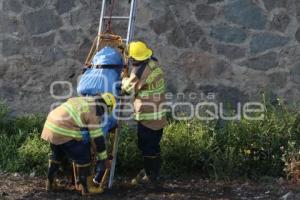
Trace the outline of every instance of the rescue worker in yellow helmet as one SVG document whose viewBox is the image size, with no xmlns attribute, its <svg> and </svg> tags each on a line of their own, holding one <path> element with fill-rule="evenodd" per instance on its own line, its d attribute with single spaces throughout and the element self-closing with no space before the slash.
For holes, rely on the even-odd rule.
<svg viewBox="0 0 300 200">
<path fill-rule="evenodd" d="M 107 166 L 107 155 L 104 136 L 100 124 L 102 116 L 108 112 L 112 112 L 112 110 L 115 106 L 116 102 L 115 97 L 110 93 L 104 93 L 101 95 L 90 97 L 77 97 L 71 98 L 50 112 L 45 123 L 41 138 L 49 142 L 52 151 L 50 156 L 48 170 L 46 185 L 46 190 L 50 191 L 56 189 L 55 179 L 61 163 L 65 156 L 66 156 L 76 163 L 76 170 L 78 175 L 77 179 L 81 189 L 82 195 L 102 193 L 103 189 L 93 183 L 93 180 L 91 174 L 91 145 L 95 148 L 97 161 L 96 165 Z M 99 174 L 103 175 L 105 170 L 102 166 L 102 170 L 97 172 L 96 181 L 97 183 L 102 178 Z"/>
<path fill-rule="evenodd" d="M 161 106 L 165 99 L 165 83 L 162 70 L 157 59 L 153 55 L 152 51 L 144 42 L 138 41 L 130 43 L 128 48 L 129 60 L 131 62 L 132 68 L 130 75 L 122 79 L 122 88 L 123 92 L 134 95 L 134 116 L 138 123 L 138 148 L 142 151 L 144 159 L 144 168 L 132 182 L 133 184 L 142 183 L 142 180 L 147 180 L 151 187 L 160 185 L 159 176 L 161 166 L 160 149 L 160 142 L 163 132 L 163 127 L 167 124 L 165 111 Z"/>
</svg>

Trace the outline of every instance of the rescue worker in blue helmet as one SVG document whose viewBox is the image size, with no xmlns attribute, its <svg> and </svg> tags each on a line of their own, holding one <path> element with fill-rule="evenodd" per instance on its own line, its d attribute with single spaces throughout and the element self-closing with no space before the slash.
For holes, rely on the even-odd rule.
<svg viewBox="0 0 300 200">
<path fill-rule="evenodd" d="M 132 184 L 137 185 L 135 184 L 146 182 L 148 186 L 161 186 L 161 182 L 159 176 L 161 166 L 160 147 L 160 142 L 163 132 L 163 127 L 167 124 L 166 117 L 166 113 L 162 106 L 165 101 L 165 83 L 162 69 L 158 61 L 153 55 L 153 51 L 148 47 L 146 43 L 139 41 L 134 41 L 129 44 L 128 50 L 128 54 L 132 67 L 130 75 L 122 79 L 122 90 L 129 95 L 133 93 L 135 98 L 133 103 L 135 120 L 138 122 L 138 148 L 142 151 L 144 159 L 144 169 L 138 174 L 136 178 L 132 180 Z"/>
</svg>

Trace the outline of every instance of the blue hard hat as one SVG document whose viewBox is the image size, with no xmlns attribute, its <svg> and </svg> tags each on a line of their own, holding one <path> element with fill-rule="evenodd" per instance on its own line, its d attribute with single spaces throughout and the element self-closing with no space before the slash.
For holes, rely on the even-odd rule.
<svg viewBox="0 0 300 200">
<path fill-rule="evenodd" d="M 111 47 L 105 46 L 107 47 L 102 48 L 99 52 L 97 52 L 92 61 L 93 66 L 102 65 L 114 65 L 123 66 L 123 60 L 121 55 L 120 52 L 115 49 Z"/>
</svg>

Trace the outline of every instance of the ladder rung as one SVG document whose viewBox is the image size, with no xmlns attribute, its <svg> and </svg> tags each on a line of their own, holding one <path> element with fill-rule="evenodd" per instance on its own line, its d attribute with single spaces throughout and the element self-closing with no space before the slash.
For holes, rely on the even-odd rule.
<svg viewBox="0 0 300 200">
<path fill-rule="evenodd" d="M 127 16 L 112 16 L 111 18 L 113 19 L 129 19 L 129 17 Z M 105 16 L 102 18 L 106 19 L 110 19 L 110 18 L 109 16 Z"/>
</svg>

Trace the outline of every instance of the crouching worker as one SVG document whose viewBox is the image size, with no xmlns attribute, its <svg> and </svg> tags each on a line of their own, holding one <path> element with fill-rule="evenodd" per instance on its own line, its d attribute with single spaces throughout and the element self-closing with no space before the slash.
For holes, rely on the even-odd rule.
<svg viewBox="0 0 300 200">
<path fill-rule="evenodd" d="M 111 93 L 105 93 L 98 96 L 90 97 L 76 97 L 68 99 L 69 100 L 50 112 L 45 123 L 41 138 L 49 142 L 50 142 L 51 152 L 49 162 L 47 179 L 46 184 L 46 190 L 50 191 L 57 189 L 55 178 L 59 170 L 60 165 L 64 157 L 66 156 L 76 163 L 76 180 L 83 195 L 103 193 L 103 189 L 96 184 L 94 182 L 99 183 L 104 173 L 107 160 L 107 155 L 104 136 L 100 124 L 103 116 L 112 112 L 113 108 L 115 107 L 116 101 L 114 97 Z M 92 159 L 91 152 L 91 146 L 94 149 L 97 161 L 96 166 L 97 172 L 93 182 L 93 179 L 91 173 L 91 163 Z"/>
</svg>

